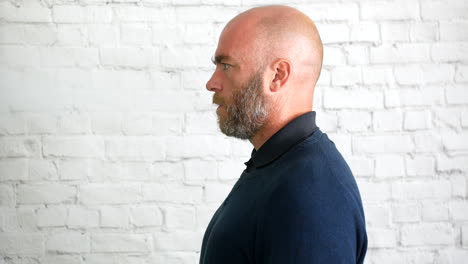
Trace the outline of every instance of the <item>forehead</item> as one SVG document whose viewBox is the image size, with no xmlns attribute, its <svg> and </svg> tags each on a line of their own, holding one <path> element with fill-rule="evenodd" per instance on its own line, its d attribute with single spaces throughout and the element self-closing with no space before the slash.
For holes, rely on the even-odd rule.
<svg viewBox="0 0 468 264">
<path fill-rule="evenodd" d="M 223 56 L 228 57 L 233 60 L 241 62 L 249 62 L 254 56 L 257 50 L 258 42 L 257 38 L 259 37 L 255 33 L 255 28 L 250 21 L 232 21 L 226 25 L 220 36 L 215 56 Z"/>
</svg>

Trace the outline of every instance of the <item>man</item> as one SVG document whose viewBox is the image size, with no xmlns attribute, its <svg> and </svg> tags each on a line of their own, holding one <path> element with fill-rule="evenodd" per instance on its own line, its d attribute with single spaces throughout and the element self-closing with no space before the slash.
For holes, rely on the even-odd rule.
<svg viewBox="0 0 468 264">
<path fill-rule="evenodd" d="M 217 112 L 220 129 L 226 135 L 249 140 L 255 146 L 250 159 L 246 164 L 246 168 L 228 196 L 213 216 L 204 236 L 200 259 L 201 264 L 277 263 L 282 264 L 299 263 L 362 263 L 367 249 L 367 240 L 364 215 L 359 192 L 353 176 L 348 166 L 331 141 L 315 126 L 315 112 L 312 112 L 313 92 L 322 66 L 322 44 L 315 25 L 307 16 L 295 9 L 284 6 L 268 6 L 249 10 L 239 15 L 229 22 L 221 34 L 214 59 L 216 69 L 206 86 L 208 90 L 214 92 L 213 102 L 218 105 Z"/>
</svg>

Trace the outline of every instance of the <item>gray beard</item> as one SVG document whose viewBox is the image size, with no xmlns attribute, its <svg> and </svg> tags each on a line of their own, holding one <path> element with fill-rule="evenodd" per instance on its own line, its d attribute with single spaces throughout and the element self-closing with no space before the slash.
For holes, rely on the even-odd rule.
<svg viewBox="0 0 468 264">
<path fill-rule="evenodd" d="M 226 118 L 222 119 L 218 114 L 218 122 L 221 132 L 228 136 L 230 136 L 241 139 L 250 139 L 263 127 L 270 112 L 268 105 L 267 99 L 263 93 L 262 88 L 262 74 L 256 72 L 243 88 L 232 94 L 233 104 L 226 106 L 226 111 L 227 113 Z"/>
</svg>

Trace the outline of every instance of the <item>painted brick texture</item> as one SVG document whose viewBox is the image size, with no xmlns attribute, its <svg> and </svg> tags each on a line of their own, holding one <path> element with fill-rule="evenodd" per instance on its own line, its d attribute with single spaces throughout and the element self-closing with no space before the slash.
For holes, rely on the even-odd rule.
<svg viewBox="0 0 468 264">
<path fill-rule="evenodd" d="M 319 125 L 337 145 L 349 163 L 358 181 L 365 209 L 369 237 L 368 264 L 420 263 L 459 264 L 468 263 L 468 1 L 447 0 L 311 1 L 296 0 L 274 1 L 240 0 L 165 0 L 21 1 L 0 1 L 0 263 L 197 263 L 203 233 L 212 215 L 242 171 L 251 149 L 249 143 L 223 136 L 218 130 L 210 93 L 203 88 L 213 69 L 210 59 L 214 52 L 219 34 L 226 22 L 243 10 L 260 4 L 279 3 L 297 7 L 315 20 L 325 47 L 323 71 L 317 86 L 314 105 Z"/>
</svg>

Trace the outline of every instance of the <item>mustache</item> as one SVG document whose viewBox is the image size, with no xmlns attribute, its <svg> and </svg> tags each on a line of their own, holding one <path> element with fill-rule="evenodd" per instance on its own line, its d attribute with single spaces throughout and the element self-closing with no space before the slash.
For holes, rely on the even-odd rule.
<svg viewBox="0 0 468 264">
<path fill-rule="evenodd" d="M 225 105 L 225 103 L 224 99 L 223 99 L 219 96 L 216 94 L 214 94 L 212 99 L 212 103 L 218 105 Z"/>
</svg>

